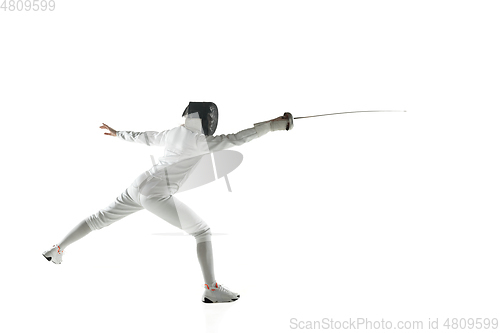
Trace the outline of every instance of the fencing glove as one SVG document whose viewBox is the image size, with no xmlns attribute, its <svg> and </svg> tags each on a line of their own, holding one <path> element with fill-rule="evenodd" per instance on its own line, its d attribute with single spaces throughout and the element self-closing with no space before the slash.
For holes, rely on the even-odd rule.
<svg viewBox="0 0 500 333">
<path fill-rule="evenodd" d="M 291 130 L 293 127 L 293 116 L 287 112 L 282 116 L 278 118 L 269 121 L 253 124 L 258 134 L 258 138 L 266 134 L 270 131 L 285 130 Z"/>
</svg>

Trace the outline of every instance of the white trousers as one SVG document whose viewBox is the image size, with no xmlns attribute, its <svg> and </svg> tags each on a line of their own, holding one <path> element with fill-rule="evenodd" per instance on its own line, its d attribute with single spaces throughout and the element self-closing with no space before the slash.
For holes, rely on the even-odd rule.
<svg viewBox="0 0 500 333">
<path fill-rule="evenodd" d="M 108 206 L 91 215 L 85 219 L 91 230 L 97 230 L 110 225 L 133 213 L 145 209 L 173 225 L 194 236 L 197 243 L 211 240 L 211 234 L 209 226 L 191 209 L 178 199 L 171 195 L 168 190 L 162 191 L 160 187 L 156 186 L 153 191 L 146 192 L 138 189 L 143 187 L 146 179 L 149 175 L 145 173 L 139 176 L 135 181 Z"/>
</svg>

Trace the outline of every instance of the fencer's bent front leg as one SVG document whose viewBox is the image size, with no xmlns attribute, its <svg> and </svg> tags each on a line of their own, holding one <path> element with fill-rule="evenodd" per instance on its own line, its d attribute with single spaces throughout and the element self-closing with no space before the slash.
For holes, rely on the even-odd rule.
<svg viewBox="0 0 500 333">
<path fill-rule="evenodd" d="M 156 215 L 162 219 L 179 228 L 191 235 L 200 237 L 196 238 L 201 240 L 206 238 L 208 234 L 206 233 L 209 229 L 208 225 L 204 222 L 202 218 L 180 200 L 171 195 L 165 196 L 158 195 L 148 196 L 139 193 L 140 202 L 144 208 Z"/>
<path fill-rule="evenodd" d="M 209 286 L 212 286 L 213 283 L 216 282 L 214 271 L 213 256 L 212 245 L 211 241 L 205 241 L 197 243 L 197 253 L 198 259 L 205 283 Z"/>
</svg>

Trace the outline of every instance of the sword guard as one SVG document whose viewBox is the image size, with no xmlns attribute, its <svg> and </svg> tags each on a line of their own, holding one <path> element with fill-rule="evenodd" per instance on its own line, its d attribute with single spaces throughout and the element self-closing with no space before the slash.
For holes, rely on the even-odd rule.
<svg viewBox="0 0 500 333">
<path fill-rule="evenodd" d="M 293 121 L 293 117 L 291 113 L 287 112 L 285 112 L 283 116 L 283 118 L 288 120 L 288 123 L 286 129 L 287 131 L 293 129 L 294 126 Z"/>
</svg>

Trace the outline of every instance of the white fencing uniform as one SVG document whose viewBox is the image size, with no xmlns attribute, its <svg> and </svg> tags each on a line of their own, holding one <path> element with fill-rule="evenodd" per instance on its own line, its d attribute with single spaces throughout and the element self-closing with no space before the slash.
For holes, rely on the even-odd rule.
<svg viewBox="0 0 500 333">
<path fill-rule="evenodd" d="M 208 241 L 210 237 L 210 231 L 208 225 L 193 211 L 179 200 L 173 196 L 188 177 L 190 172 L 205 154 L 241 145 L 261 136 L 270 131 L 269 125 L 257 125 L 234 134 L 211 136 L 205 136 L 202 131 L 201 120 L 194 118 L 187 118 L 184 125 L 160 132 L 147 131 L 143 132 L 117 131 L 117 137 L 126 141 L 156 146 L 165 146 L 164 155 L 160 157 L 157 165 L 137 177 L 132 184 L 107 207 L 90 216 L 85 219 L 91 230 L 97 230 L 107 226 L 139 210 L 146 209 L 159 217 L 190 234 L 195 236 L 197 243 Z"/>
</svg>

